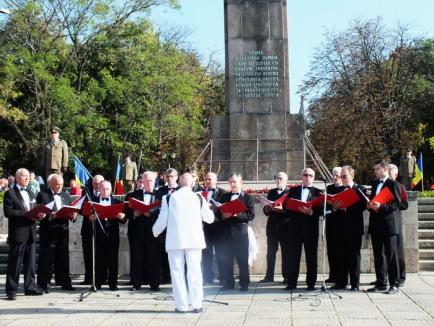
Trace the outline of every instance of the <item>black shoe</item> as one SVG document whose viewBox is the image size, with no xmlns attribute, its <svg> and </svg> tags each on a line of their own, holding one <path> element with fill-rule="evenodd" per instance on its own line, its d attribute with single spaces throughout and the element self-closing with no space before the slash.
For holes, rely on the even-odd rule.
<svg viewBox="0 0 434 326">
<path fill-rule="evenodd" d="M 39 287 L 43 292 L 44 293 L 48 294 L 48 292 L 49 294 L 51 289 L 49 285 L 45 286 L 43 286 L 39 285 Z"/>
<path fill-rule="evenodd" d="M 386 293 L 387 294 L 395 294 L 399 292 L 399 287 L 395 286 L 390 286 Z"/>
<path fill-rule="evenodd" d="M 330 278 L 328 278 L 323 282 L 328 283 L 335 283 L 335 280 L 334 279 L 329 277 Z"/>
<path fill-rule="evenodd" d="M 403 281 L 399 282 L 399 286 L 398 284 L 399 288 L 400 288 L 404 286 L 405 282 L 406 281 Z"/>
<path fill-rule="evenodd" d="M 16 300 L 16 293 L 7 293 L 7 300 L 14 301 L 12 300 Z"/>
<path fill-rule="evenodd" d="M 159 286 L 150 286 L 151 291 L 155 292 L 159 292 L 160 290 Z"/>
<path fill-rule="evenodd" d="M 171 284 L 171 280 L 169 279 L 163 279 L 161 282 L 161 284 L 165 285 L 170 284 Z"/>
<path fill-rule="evenodd" d="M 373 281 L 368 284 L 370 285 L 374 285 L 374 287 L 377 283 L 377 281 Z"/>
<path fill-rule="evenodd" d="M 366 292 L 383 292 L 387 290 L 387 286 L 375 286 L 366 290 L 368 291 Z"/>
<path fill-rule="evenodd" d="M 315 291 L 316 290 L 315 286 L 308 286 L 307 289 L 307 291 Z"/>
<path fill-rule="evenodd" d="M 245 292 L 249 290 L 249 287 L 247 286 L 241 286 L 240 289 L 241 292 Z"/>
<path fill-rule="evenodd" d="M 266 277 L 264 278 L 257 283 L 273 283 L 274 281 L 274 279 L 272 278 Z"/>
<path fill-rule="evenodd" d="M 296 289 L 297 287 L 294 285 L 288 285 L 283 289 L 286 290 L 290 290 L 291 291 Z"/>
<path fill-rule="evenodd" d="M 101 290 L 101 285 L 95 285 L 96 290 Z"/>
<path fill-rule="evenodd" d="M 133 285 L 133 281 L 131 279 L 130 281 L 126 283 L 126 285 L 131 286 Z"/>
<path fill-rule="evenodd" d="M 212 281 L 205 281 L 204 280 L 203 285 L 207 286 L 212 285 L 215 283 Z"/>
<path fill-rule="evenodd" d="M 61 290 L 70 291 L 74 291 L 77 289 L 70 284 L 67 285 L 65 285 L 61 287 L 63 289 Z"/>
<path fill-rule="evenodd" d="M 360 290 L 359 287 L 360 286 L 351 286 L 351 291 L 356 292 Z"/>
<path fill-rule="evenodd" d="M 129 290 L 134 292 L 135 291 L 139 291 L 141 288 L 141 286 L 134 286 Z"/>
<path fill-rule="evenodd" d="M 283 279 L 283 282 L 282 280 L 281 284 L 286 285 L 288 284 L 288 280 L 287 279 Z"/>
<path fill-rule="evenodd" d="M 223 285 L 225 286 L 221 287 L 220 291 L 221 289 L 221 291 L 232 290 L 234 289 L 234 285 L 228 286 L 230 285 Z"/>
<path fill-rule="evenodd" d="M 192 310 L 192 313 L 202 313 L 203 312 L 203 308 L 196 308 Z"/>
<path fill-rule="evenodd" d="M 335 286 L 331 286 L 330 289 L 331 290 L 345 290 L 346 288 L 346 286 L 342 286 L 334 285 Z"/>
<path fill-rule="evenodd" d="M 117 291 L 118 289 L 117 285 L 110 285 L 109 288 L 111 291 Z"/>
<path fill-rule="evenodd" d="M 91 281 L 85 280 L 81 282 L 80 281 L 79 285 L 91 285 Z"/>
<path fill-rule="evenodd" d="M 179 310 L 176 308 L 175 307 L 175 312 L 178 313 L 184 314 L 188 312 L 189 311 L 185 311 Z"/>
<path fill-rule="evenodd" d="M 43 291 L 39 289 L 34 289 L 26 291 L 25 290 L 25 295 L 28 296 L 36 296 L 43 295 Z"/>
</svg>

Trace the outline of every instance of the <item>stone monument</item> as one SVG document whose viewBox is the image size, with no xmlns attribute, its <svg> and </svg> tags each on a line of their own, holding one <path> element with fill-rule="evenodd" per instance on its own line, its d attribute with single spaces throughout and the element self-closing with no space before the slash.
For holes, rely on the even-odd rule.
<svg viewBox="0 0 434 326">
<path fill-rule="evenodd" d="M 232 170 L 242 174 L 245 180 L 271 180 L 277 171 L 287 171 L 290 179 L 298 178 L 304 163 L 303 154 L 304 121 L 303 114 L 290 114 L 289 101 L 288 49 L 287 28 L 287 13 L 286 0 L 225 0 L 224 7 L 225 11 L 226 83 L 226 116 L 216 117 L 212 124 L 212 167 L 215 171 L 220 168 L 219 179 L 224 180 Z"/>
</svg>

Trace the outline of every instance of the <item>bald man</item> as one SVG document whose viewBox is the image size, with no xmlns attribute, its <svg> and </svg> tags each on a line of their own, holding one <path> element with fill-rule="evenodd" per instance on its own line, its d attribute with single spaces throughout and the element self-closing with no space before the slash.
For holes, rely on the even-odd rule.
<svg viewBox="0 0 434 326">
<path fill-rule="evenodd" d="M 48 217 L 41 220 L 39 232 L 40 234 L 40 250 L 38 264 L 38 275 L 37 282 L 40 288 L 46 293 L 50 293 L 50 283 L 53 272 L 52 267 L 54 265 L 56 272 L 56 279 L 60 284 L 63 290 L 76 290 L 72 287 L 69 272 L 69 221 L 65 219 L 56 219 L 56 212 L 61 209 L 64 205 L 70 204 L 70 196 L 66 193 L 62 193 L 64 181 L 62 176 L 55 174 L 50 174 L 47 180 L 48 188 L 40 191 L 36 199 L 37 203 L 45 205 L 54 201 L 53 213 L 50 213 Z M 77 217 L 77 213 L 71 213 L 69 218 L 74 221 Z"/>
</svg>

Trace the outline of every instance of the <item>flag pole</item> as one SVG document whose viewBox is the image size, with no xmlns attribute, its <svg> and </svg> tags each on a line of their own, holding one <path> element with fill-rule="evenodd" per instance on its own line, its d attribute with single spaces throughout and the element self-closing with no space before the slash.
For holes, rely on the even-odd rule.
<svg viewBox="0 0 434 326">
<path fill-rule="evenodd" d="M 421 188 L 423 193 L 424 189 L 424 181 L 423 166 L 423 156 L 421 151 L 420 156 L 421 168 L 422 180 L 421 178 L 422 186 Z"/>
</svg>

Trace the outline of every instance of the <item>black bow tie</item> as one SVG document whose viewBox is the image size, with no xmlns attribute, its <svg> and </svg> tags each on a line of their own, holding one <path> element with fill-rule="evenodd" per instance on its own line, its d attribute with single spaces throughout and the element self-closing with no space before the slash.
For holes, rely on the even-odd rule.
<svg viewBox="0 0 434 326">
<path fill-rule="evenodd" d="M 52 195 L 57 196 L 61 196 L 61 193 L 55 193 Z"/>
<path fill-rule="evenodd" d="M 150 192 L 144 192 L 144 195 L 152 195 L 152 193 Z"/>
<path fill-rule="evenodd" d="M 215 190 L 215 188 L 210 188 L 206 190 L 209 192 L 212 191 L 214 192 Z"/>
<path fill-rule="evenodd" d="M 109 198 L 101 198 L 101 201 L 109 201 Z"/>
<path fill-rule="evenodd" d="M 27 191 L 27 188 L 20 188 L 20 191 Z"/>
<path fill-rule="evenodd" d="M 307 187 L 303 186 L 303 189 L 307 189 L 309 190 L 313 187 Z"/>
<path fill-rule="evenodd" d="M 232 196 L 237 195 L 239 196 L 241 194 L 237 192 L 233 193 L 231 193 Z"/>
<path fill-rule="evenodd" d="M 384 182 L 383 180 L 379 180 L 380 185 L 381 183 L 385 183 Z"/>
</svg>

